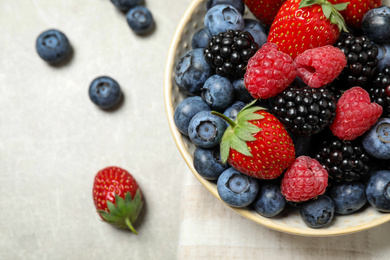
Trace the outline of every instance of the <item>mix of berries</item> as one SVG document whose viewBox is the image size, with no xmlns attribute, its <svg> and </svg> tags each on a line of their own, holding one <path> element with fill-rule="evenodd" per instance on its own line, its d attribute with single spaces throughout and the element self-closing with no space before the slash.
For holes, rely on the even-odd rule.
<svg viewBox="0 0 390 260">
<path fill-rule="evenodd" d="M 184 54 L 177 64 L 175 75 L 176 84 L 183 94 L 189 95 L 175 108 L 174 120 L 178 130 L 195 144 L 194 165 L 199 174 L 210 181 L 216 182 L 220 198 L 227 204 L 234 207 L 245 207 L 249 206 L 261 216 L 274 218 L 288 207 L 299 209 L 303 222 L 313 229 L 329 226 L 335 216 L 350 214 L 369 204 L 380 212 L 390 212 L 390 80 L 390 38 L 385 21 L 390 21 L 390 7 L 382 6 L 382 1 L 304 0 L 269 1 L 207 0 L 204 26 L 192 38 L 193 49 Z M 243 3 L 245 3 L 257 20 L 243 17 Z"/>
</svg>

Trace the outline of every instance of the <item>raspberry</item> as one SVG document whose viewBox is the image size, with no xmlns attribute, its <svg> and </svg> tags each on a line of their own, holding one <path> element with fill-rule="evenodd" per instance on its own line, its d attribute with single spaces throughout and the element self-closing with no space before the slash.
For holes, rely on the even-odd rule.
<svg viewBox="0 0 390 260">
<path fill-rule="evenodd" d="M 376 103 L 371 103 L 368 92 L 360 87 L 354 87 L 344 92 L 344 93 L 337 102 L 336 117 L 333 123 L 330 127 L 332 133 L 340 139 L 345 140 L 352 140 L 362 135 L 374 125 L 382 113 L 383 109 L 381 106 Z"/>
<path fill-rule="evenodd" d="M 286 172 L 282 180 L 281 185 L 281 193 L 285 196 L 286 200 L 294 202 L 299 202 L 306 201 L 324 193 L 328 184 L 328 174 L 327 172 L 316 159 L 313 159 L 307 156 L 298 156 L 294 162 Z"/>
<path fill-rule="evenodd" d="M 343 52 L 339 49 L 332 46 L 328 45 L 326 46 L 310 49 L 305 51 L 301 54 L 296 57 L 294 61 L 298 71 L 298 76 L 308 85 L 313 88 L 318 88 L 327 84 L 333 81 L 342 71 L 347 64 L 347 60 Z"/>
<path fill-rule="evenodd" d="M 295 64 L 290 56 L 278 50 L 278 46 L 273 43 L 265 43 L 248 62 L 247 70 L 244 77 L 245 85 L 252 96 L 257 99 L 259 98 L 264 99 L 275 96 L 290 85 L 298 74 Z"/>
</svg>

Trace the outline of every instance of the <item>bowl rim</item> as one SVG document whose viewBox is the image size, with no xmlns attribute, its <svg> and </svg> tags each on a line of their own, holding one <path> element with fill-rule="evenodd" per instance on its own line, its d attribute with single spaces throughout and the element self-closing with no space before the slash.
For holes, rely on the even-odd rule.
<svg viewBox="0 0 390 260">
<path fill-rule="evenodd" d="M 192 156 L 188 151 L 182 138 L 182 134 L 177 129 L 174 122 L 174 110 L 172 102 L 172 92 L 173 82 L 172 78 L 175 59 L 175 51 L 180 43 L 181 34 L 187 24 L 190 20 L 192 14 L 197 7 L 206 0 L 193 0 L 183 15 L 171 41 L 167 58 L 164 76 L 164 96 L 165 108 L 171 133 L 180 152 L 187 165 L 198 180 L 203 185 L 217 198 L 226 206 L 240 215 L 261 225 L 280 232 L 301 236 L 318 237 L 325 237 L 345 235 L 367 230 L 387 222 L 390 221 L 390 214 L 383 213 L 383 217 L 379 218 L 367 223 L 355 226 L 338 229 L 305 229 L 293 227 L 288 227 L 281 225 L 279 225 L 267 218 L 257 215 L 252 214 L 245 208 L 236 208 L 229 206 L 222 201 L 218 194 L 216 187 L 210 182 L 199 175 L 193 166 Z"/>
</svg>

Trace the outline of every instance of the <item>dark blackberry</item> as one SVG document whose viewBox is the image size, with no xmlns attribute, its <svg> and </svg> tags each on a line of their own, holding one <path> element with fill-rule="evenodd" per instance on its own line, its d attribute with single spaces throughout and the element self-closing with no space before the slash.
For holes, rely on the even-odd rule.
<svg viewBox="0 0 390 260">
<path fill-rule="evenodd" d="M 370 159 L 368 154 L 364 150 L 360 144 L 360 142 L 352 141 L 342 141 L 336 138 L 332 138 L 327 140 L 326 140 L 320 145 L 320 149 L 314 156 L 327 171 L 330 176 L 330 180 L 335 182 L 350 181 L 364 181 L 369 174 L 369 163 Z"/>
<path fill-rule="evenodd" d="M 390 116 L 390 67 L 385 67 L 382 72 L 377 73 L 375 77 L 373 79 L 373 83 L 368 90 L 371 100 L 371 101 L 376 103 L 382 106 L 383 108 L 383 112 L 381 116 L 381 117 L 385 118 L 389 118 Z"/>
<path fill-rule="evenodd" d="M 291 86 L 275 97 L 273 105 L 273 111 L 283 124 L 288 129 L 295 134 L 301 136 L 309 136 L 318 133 L 331 124 L 332 124 L 335 117 L 336 105 L 336 101 L 334 95 L 326 88 L 317 88 L 306 87 L 300 88 L 296 86 Z"/>
<path fill-rule="evenodd" d="M 378 63 L 377 57 L 378 53 L 378 47 L 373 43 L 372 43 L 368 37 L 364 35 L 360 36 L 355 36 L 349 33 L 342 33 L 339 38 L 335 45 L 337 47 L 346 55 L 348 62 L 346 66 L 340 75 L 339 79 L 346 83 L 350 87 L 359 86 L 364 87 L 373 75 L 376 67 Z"/>
<path fill-rule="evenodd" d="M 226 31 L 214 36 L 210 39 L 206 48 L 204 48 L 204 57 L 207 63 L 209 63 L 215 70 L 216 74 L 233 79 L 241 77 L 245 74 L 247 64 L 249 59 L 255 54 L 259 47 L 250 33 L 246 31 L 234 30 L 228 30 Z"/>
</svg>

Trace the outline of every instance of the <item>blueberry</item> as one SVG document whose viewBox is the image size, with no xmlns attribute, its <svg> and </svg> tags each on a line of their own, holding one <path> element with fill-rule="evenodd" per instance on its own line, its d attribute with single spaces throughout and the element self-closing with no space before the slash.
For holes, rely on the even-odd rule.
<svg viewBox="0 0 390 260">
<path fill-rule="evenodd" d="M 253 19 L 244 19 L 245 24 L 244 31 L 248 31 L 253 37 L 255 41 L 259 46 L 261 48 L 262 45 L 267 42 L 267 35 L 265 27 L 258 21 Z"/>
<path fill-rule="evenodd" d="M 215 6 L 208 10 L 205 16 L 204 22 L 204 26 L 209 29 L 212 35 L 216 35 L 222 32 L 224 32 L 230 29 L 235 30 L 243 30 L 244 26 L 244 19 L 241 13 L 237 9 L 230 5 L 220 4 Z"/>
<path fill-rule="evenodd" d="M 132 8 L 136 6 L 141 4 L 142 0 L 110 0 L 115 6 L 123 11 L 127 11 Z"/>
<path fill-rule="evenodd" d="M 203 148 L 211 148 L 218 145 L 227 127 L 224 120 L 217 116 L 210 113 L 210 111 L 202 111 L 194 115 L 189 124 L 188 131 L 188 135 L 191 141 L 195 144 Z"/>
<path fill-rule="evenodd" d="M 200 48 L 206 48 L 209 41 L 212 36 L 210 32 L 207 28 L 202 28 L 196 32 L 193 36 L 191 42 L 192 45 L 191 45 L 193 49 Z"/>
<path fill-rule="evenodd" d="M 193 158 L 193 163 L 194 167 L 199 174 L 206 179 L 211 180 L 217 180 L 221 173 L 226 170 L 230 167 L 228 164 L 221 161 L 220 150 L 219 145 L 211 149 L 204 149 L 198 146 L 195 150 Z"/>
<path fill-rule="evenodd" d="M 331 189 L 330 194 L 329 194 L 335 205 L 335 213 L 344 215 L 354 213 L 365 205 L 367 201 L 365 193 L 365 187 L 362 183 L 354 182 L 346 182 L 344 183 L 339 183 L 334 185 Z"/>
<path fill-rule="evenodd" d="M 236 100 L 241 101 L 247 104 L 251 102 L 254 99 L 249 92 L 245 86 L 244 79 L 242 78 L 241 78 L 234 80 L 232 83 Z"/>
<path fill-rule="evenodd" d="M 253 203 L 254 209 L 256 212 L 265 217 L 273 217 L 277 215 L 282 212 L 286 205 L 286 200 L 281 193 L 280 186 L 273 183 L 264 183 L 260 185 L 260 190 L 256 199 Z"/>
<path fill-rule="evenodd" d="M 71 51 L 71 47 L 68 39 L 65 34 L 55 29 L 51 29 L 43 32 L 38 37 L 36 41 L 36 49 L 40 57 L 47 62 L 52 64 L 56 64 L 62 62 L 68 58 Z"/>
<path fill-rule="evenodd" d="M 188 126 L 190 121 L 195 114 L 202 111 L 210 111 L 210 110 L 209 106 L 205 103 L 201 97 L 197 96 L 192 96 L 194 97 L 188 97 L 182 100 L 175 109 L 174 114 L 174 121 L 177 128 L 181 133 L 187 136 L 188 136 Z"/>
<path fill-rule="evenodd" d="M 201 90 L 201 94 L 202 98 L 213 110 L 222 111 L 226 109 L 234 100 L 234 94 L 233 87 L 229 79 L 218 75 L 213 75 L 206 80 Z"/>
<path fill-rule="evenodd" d="M 254 178 L 241 173 L 233 168 L 229 168 L 222 173 L 219 177 L 217 183 L 217 190 L 220 197 L 222 201 L 229 205 L 233 207 L 245 207 L 251 204 L 255 200 L 257 195 L 259 191 L 259 186 L 258 181 Z"/>
<path fill-rule="evenodd" d="M 118 104 L 122 96 L 122 92 L 118 83 L 113 79 L 104 75 L 93 80 L 89 88 L 89 96 L 92 102 L 98 106 L 103 109 L 108 109 L 113 107 Z"/>
<path fill-rule="evenodd" d="M 298 136 L 292 133 L 291 131 L 287 130 L 289 134 L 292 139 L 294 144 L 296 157 L 302 156 L 303 155 L 310 156 L 312 153 L 314 149 L 313 145 L 312 136 Z"/>
<path fill-rule="evenodd" d="M 195 95 L 200 95 L 202 87 L 204 83 L 213 73 L 212 67 L 204 60 L 203 55 L 203 48 L 197 48 L 188 51 L 182 56 L 177 64 L 175 71 L 175 81 L 180 90 L 186 94 Z"/>
<path fill-rule="evenodd" d="M 300 208 L 300 215 L 305 224 L 311 228 L 321 228 L 328 225 L 332 221 L 334 214 L 334 210 L 335 206 L 333 201 L 328 196 L 324 195 L 320 195 L 317 199 L 310 200 L 302 204 Z"/>
<path fill-rule="evenodd" d="M 370 10 L 364 15 L 362 22 L 362 29 L 365 35 L 366 35 L 373 41 L 379 43 L 390 43 L 390 30 L 387 28 L 390 23 L 390 7 L 383 5 L 384 6 L 377 7 Z"/>
<path fill-rule="evenodd" d="M 150 32 L 154 27 L 154 20 L 152 14 L 149 10 L 149 9 L 144 6 L 139 5 L 130 9 L 126 15 L 127 20 L 128 24 L 133 31 L 138 34 L 146 34 Z"/>
<path fill-rule="evenodd" d="M 390 118 L 380 118 L 377 122 L 364 136 L 362 140 L 362 144 L 367 153 L 376 158 L 381 159 L 390 159 Z"/>
<path fill-rule="evenodd" d="M 245 9 L 245 5 L 243 0 L 207 0 L 206 5 L 206 9 L 207 11 L 213 7 L 220 4 L 224 4 L 231 5 L 237 9 L 241 14 L 244 14 Z"/>
<path fill-rule="evenodd" d="M 388 44 L 377 44 L 378 49 L 378 53 L 377 57 L 378 61 L 377 68 L 378 71 L 383 71 L 384 68 L 390 66 L 390 44 L 386 43 Z"/>
<path fill-rule="evenodd" d="M 240 101 L 235 101 L 234 103 L 225 110 L 223 114 L 234 121 L 237 117 L 237 114 L 245 107 L 245 103 L 244 103 Z M 227 121 L 226 124 L 228 124 Z"/>
<path fill-rule="evenodd" d="M 366 191 L 367 200 L 373 207 L 379 211 L 384 212 L 390 212 L 390 171 L 386 170 L 382 170 L 374 173 L 370 178 L 367 184 Z"/>
</svg>

